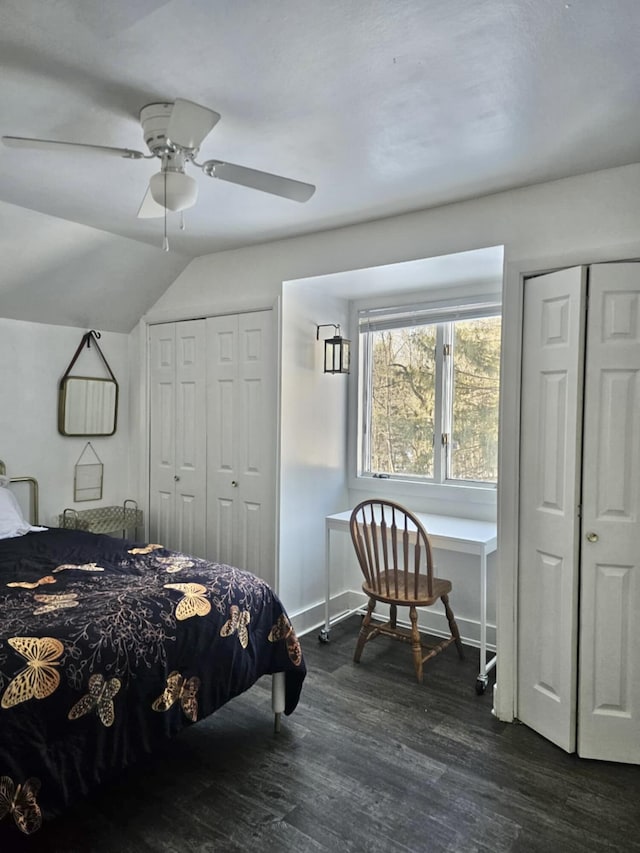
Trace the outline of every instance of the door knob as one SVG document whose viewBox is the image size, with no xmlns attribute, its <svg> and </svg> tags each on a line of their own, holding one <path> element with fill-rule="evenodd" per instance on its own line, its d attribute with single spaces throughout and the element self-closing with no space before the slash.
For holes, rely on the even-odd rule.
<svg viewBox="0 0 640 853">
<path fill-rule="evenodd" d="M 174 475 L 174 480 L 175 482 L 179 482 L 180 481 L 180 477 L 178 475 Z"/>
<path fill-rule="evenodd" d="M 231 483 L 232 487 L 236 487 L 238 486 L 238 482 L 234 480 L 232 480 Z"/>
<path fill-rule="evenodd" d="M 591 543 L 593 543 L 597 542 L 599 538 L 597 533 L 593 532 L 590 532 L 586 534 L 586 536 L 587 540 Z"/>
</svg>

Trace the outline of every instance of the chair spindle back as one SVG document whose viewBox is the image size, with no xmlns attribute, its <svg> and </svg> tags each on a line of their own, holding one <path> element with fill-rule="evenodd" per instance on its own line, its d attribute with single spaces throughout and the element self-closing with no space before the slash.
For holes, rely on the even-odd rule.
<svg viewBox="0 0 640 853">
<path fill-rule="evenodd" d="M 415 515 L 398 504 L 390 501 L 369 499 L 358 504 L 352 512 L 350 522 L 351 535 L 358 561 L 367 585 L 378 594 L 390 598 L 412 601 L 419 598 L 420 578 L 426 578 L 429 597 L 433 594 L 433 565 L 431 548 L 427 532 Z"/>
</svg>

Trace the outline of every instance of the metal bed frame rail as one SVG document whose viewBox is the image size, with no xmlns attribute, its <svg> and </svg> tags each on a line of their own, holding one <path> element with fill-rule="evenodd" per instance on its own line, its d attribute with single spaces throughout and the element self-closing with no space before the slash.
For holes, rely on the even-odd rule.
<svg viewBox="0 0 640 853">
<path fill-rule="evenodd" d="M 35 525 L 39 525 L 39 490 L 38 481 L 34 478 L 26 475 L 22 477 L 9 477 L 10 483 L 27 483 L 30 487 L 30 509 L 31 523 Z M 0 476 L 6 476 L 6 467 L 4 462 L 0 459 Z"/>
</svg>

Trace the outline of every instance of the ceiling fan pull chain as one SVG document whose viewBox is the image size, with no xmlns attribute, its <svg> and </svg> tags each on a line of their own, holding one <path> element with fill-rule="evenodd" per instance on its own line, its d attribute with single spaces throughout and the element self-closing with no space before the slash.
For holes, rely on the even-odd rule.
<svg viewBox="0 0 640 853">
<path fill-rule="evenodd" d="M 164 214 L 163 218 L 164 226 L 164 231 L 163 242 L 162 247 L 165 252 L 169 252 L 169 245 L 167 233 L 167 218 L 166 195 L 166 170 L 164 173 Z"/>
</svg>

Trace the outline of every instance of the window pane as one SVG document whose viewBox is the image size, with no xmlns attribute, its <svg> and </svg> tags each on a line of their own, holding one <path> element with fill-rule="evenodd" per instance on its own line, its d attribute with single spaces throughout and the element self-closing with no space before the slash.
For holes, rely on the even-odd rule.
<svg viewBox="0 0 640 853">
<path fill-rule="evenodd" d="M 435 384 L 435 365 L 434 352 L 436 337 L 436 326 L 430 325 L 369 333 L 372 353 L 370 447 L 369 472 L 433 477 L 433 451 Z"/>
<path fill-rule="evenodd" d="M 452 440 L 450 454 L 449 478 L 455 479 L 497 482 L 498 420 L 499 391 L 500 343 L 501 322 L 499 316 L 458 322 L 454 323 L 453 360 L 452 418 Z"/>
</svg>

